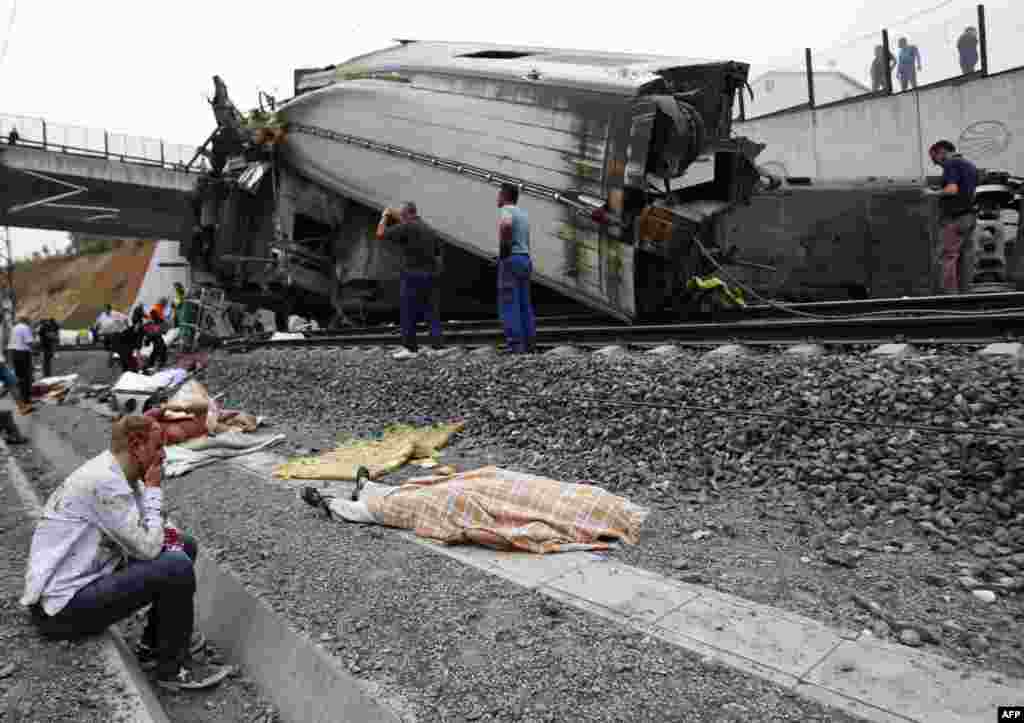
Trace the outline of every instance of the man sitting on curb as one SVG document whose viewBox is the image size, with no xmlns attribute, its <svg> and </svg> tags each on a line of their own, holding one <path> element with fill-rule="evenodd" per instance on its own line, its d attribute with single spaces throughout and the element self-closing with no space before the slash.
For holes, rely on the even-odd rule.
<svg viewBox="0 0 1024 723">
<path fill-rule="evenodd" d="M 32 541 L 22 605 L 29 607 L 44 636 L 67 639 L 102 633 L 110 625 L 151 604 L 148 621 L 138 652 L 144 667 L 155 666 L 158 685 L 173 690 L 208 688 L 224 679 L 231 669 L 194 664 L 189 657 L 205 645 L 201 635 L 193 634 L 196 544 L 172 528 L 164 529 L 162 518 L 162 465 L 164 454 L 161 430 L 155 420 L 131 415 L 113 423 L 110 448 L 82 465 L 51 494 L 41 514 Z"/>
</svg>

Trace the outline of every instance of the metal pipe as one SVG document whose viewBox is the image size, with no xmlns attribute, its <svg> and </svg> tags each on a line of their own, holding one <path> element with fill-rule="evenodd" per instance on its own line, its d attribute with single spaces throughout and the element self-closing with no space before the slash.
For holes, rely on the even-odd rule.
<svg viewBox="0 0 1024 723">
<path fill-rule="evenodd" d="M 980 3 L 977 7 L 978 18 L 979 46 L 981 69 L 982 76 L 988 76 L 988 53 L 985 6 Z"/>
<path fill-rule="evenodd" d="M 886 94 L 890 95 L 893 93 L 892 72 L 892 56 L 890 50 L 888 29 L 882 29 L 882 43 L 884 50 L 884 61 L 885 83 Z"/>
<path fill-rule="evenodd" d="M 812 52 L 810 48 L 805 48 L 805 62 L 807 79 L 808 95 L 808 103 L 810 108 L 814 108 L 816 104 L 815 101 L 815 91 L 813 73 Z"/>
</svg>

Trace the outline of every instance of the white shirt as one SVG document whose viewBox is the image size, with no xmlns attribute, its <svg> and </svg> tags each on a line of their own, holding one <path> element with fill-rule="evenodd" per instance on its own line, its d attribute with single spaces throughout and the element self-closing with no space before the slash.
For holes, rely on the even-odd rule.
<svg viewBox="0 0 1024 723">
<path fill-rule="evenodd" d="M 116 458 L 108 451 L 93 458 L 73 472 L 49 498 L 38 521 L 31 545 L 22 605 L 30 606 L 40 602 L 45 613 L 52 616 L 62 610 L 78 591 L 98 578 L 111 574 L 124 558 L 154 560 L 163 549 L 162 489 L 143 486 L 140 491 L 127 481 Z"/>
<path fill-rule="evenodd" d="M 32 330 L 28 324 L 22 323 L 17 323 L 14 328 L 8 345 L 8 349 L 19 351 L 32 351 L 32 344 L 34 340 Z"/>
</svg>

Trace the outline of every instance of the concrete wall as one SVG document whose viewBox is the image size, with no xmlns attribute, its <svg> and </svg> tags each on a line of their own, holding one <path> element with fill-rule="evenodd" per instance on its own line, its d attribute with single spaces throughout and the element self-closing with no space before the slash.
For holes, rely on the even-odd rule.
<svg viewBox="0 0 1024 723">
<path fill-rule="evenodd" d="M 875 177 L 914 180 L 939 172 L 927 157 L 927 149 L 934 141 L 945 138 L 952 141 L 971 160 L 983 167 L 1024 173 L 1024 117 L 1020 98 L 1024 96 L 1024 68 L 983 79 L 960 80 L 914 92 L 845 102 L 828 107 L 781 114 L 735 124 L 735 132 L 768 145 L 758 161 L 780 175 L 833 179 Z"/>
<path fill-rule="evenodd" d="M 147 271 L 132 308 L 140 304 L 151 306 L 165 296 L 172 302 L 174 298 L 174 282 L 180 282 L 187 288 L 189 284 L 188 267 L 161 267 L 160 263 L 183 263 L 187 261 L 179 254 L 179 241 L 159 241 L 151 258 Z"/>
</svg>

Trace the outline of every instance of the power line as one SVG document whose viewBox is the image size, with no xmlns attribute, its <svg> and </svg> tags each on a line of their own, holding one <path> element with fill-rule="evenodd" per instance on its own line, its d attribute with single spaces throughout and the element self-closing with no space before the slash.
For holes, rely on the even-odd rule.
<svg viewBox="0 0 1024 723">
<path fill-rule="evenodd" d="M 6 59 L 15 22 L 17 5 L 17 0 L 12 0 L 11 11 L 6 34 L 4 41 L 3 49 L 0 53 L 0 68 Z"/>
</svg>

